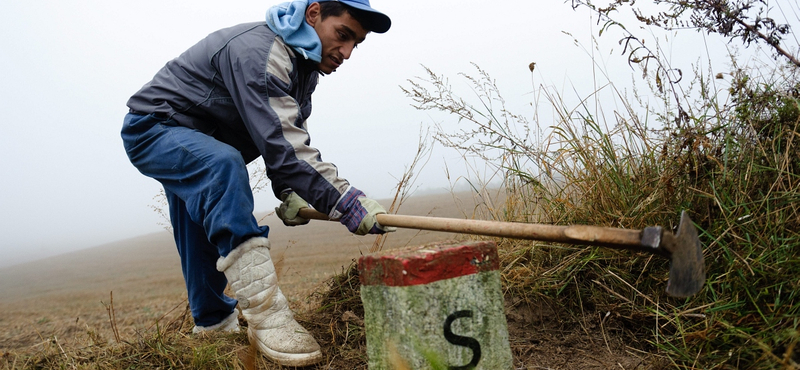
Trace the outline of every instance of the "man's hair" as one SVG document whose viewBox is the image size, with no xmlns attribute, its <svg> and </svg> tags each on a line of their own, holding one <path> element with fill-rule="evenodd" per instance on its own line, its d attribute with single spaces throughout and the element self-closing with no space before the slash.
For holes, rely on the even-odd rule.
<svg viewBox="0 0 800 370">
<path fill-rule="evenodd" d="M 373 30 L 369 21 L 371 19 L 366 12 L 349 6 L 337 1 L 324 1 L 319 3 L 320 5 L 321 19 L 323 20 L 330 16 L 341 16 L 346 12 L 358 22 L 360 23 L 362 27 L 368 31 Z"/>
</svg>

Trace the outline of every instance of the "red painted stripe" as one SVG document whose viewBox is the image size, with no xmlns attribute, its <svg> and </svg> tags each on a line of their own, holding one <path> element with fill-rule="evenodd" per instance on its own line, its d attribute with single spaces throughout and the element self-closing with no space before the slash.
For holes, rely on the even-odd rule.
<svg viewBox="0 0 800 370">
<path fill-rule="evenodd" d="M 428 284 L 436 281 L 474 274 L 481 272 L 499 270 L 499 261 L 496 244 L 489 241 L 462 244 L 439 244 L 420 246 L 395 250 L 364 256 L 359 259 L 358 264 L 361 285 L 408 286 Z"/>
</svg>

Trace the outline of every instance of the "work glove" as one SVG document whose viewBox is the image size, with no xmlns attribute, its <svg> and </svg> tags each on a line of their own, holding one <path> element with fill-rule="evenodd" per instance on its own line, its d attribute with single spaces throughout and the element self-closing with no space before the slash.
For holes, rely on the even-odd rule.
<svg viewBox="0 0 800 370">
<path fill-rule="evenodd" d="M 300 208 L 310 208 L 309 203 L 304 200 L 293 191 L 290 192 L 283 192 L 280 196 L 282 202 L 280 206 L 275 208 L 276 213 L 286 226 L 306 225 L 310 221 L 297 215 Z"/>
<path fill-rule="evenodd" d="M 375 201 L 366 197 L 364 193 L 352 186 L 342 198 L 336 207 L 336 211 L 342 214 L 340 218 L 340 222 L 347 227 L 349 231 L 357 235 L 376 234 L 381 234 L 396 231 L 395 227 L 381 226 L 377 221 L 376 215 L 387 213 L 383 207 Z"/>
</svg>

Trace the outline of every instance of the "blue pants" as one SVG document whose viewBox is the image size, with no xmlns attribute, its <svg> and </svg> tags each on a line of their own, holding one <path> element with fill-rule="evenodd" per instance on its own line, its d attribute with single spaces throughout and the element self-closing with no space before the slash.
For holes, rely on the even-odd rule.
<svg viewBox="0 0 800 370">
<path fill-rule="evenodd" d="M 195 325 L 207 326 L 216 324 L 233 312 L 237 301 L 223 294 L 227 281 L 223 273 L 216 270 L 216 261 L 221 256 L 227 256 L 233 248 L 250 238 L 258 236 L 267 237 L 269 230 L 267 226 L 259 226 L 253 215 L 254 201 L 245 164 L 238 150 L 199 131 L 177 125 L 174 121 L 150 115 L 128 114 L 125 118 L 121 135 L 127 153 L 133 165 L 143 174 L 157 180 L 163 185 L 169 205 L 170 216 Z"/>
</svg>

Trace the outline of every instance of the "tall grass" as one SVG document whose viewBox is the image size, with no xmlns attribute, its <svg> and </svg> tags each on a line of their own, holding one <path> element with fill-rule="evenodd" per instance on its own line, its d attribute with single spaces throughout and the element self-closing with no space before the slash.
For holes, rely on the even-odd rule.
<svg viewBox="0 0 800 370">
<path fill-rule="evenodd" d="M 651 255 L 577 246 L 501 241 L 505 285 L 510 295 L 521 301 L 545 301 L 558 307 L 576 325 L 585 314 L 612 315 L 621 325 L 634 348 L 662 355 L 674 368 L 747 369 L 797 368 L 800 361 L 800 166 L 800 81 L 796 67 L 769 71 L 738 68 L 727 90 L 716 92 L 701 74 L 693 81 L 700 91 L 695 102 L 682 101 L 678 111 L 669 111 L 671 104 L 663 104 L 661 113 L 640 109 L 609 84 L 605 87 L 621 99 L 623 108 L 606 117 L 582 102 L 570 108 L 558 94 L 545 88 L 543 93 L 558 118 L 553 122 L 533 122 L 507 111 L 499 90 L 489 74 L 477 67 L 474 76 L 462 74 L 476 95 L 471 103 L 454 92 L 446 77 L 426 69 L 426 78 L 409 81 L 405 91 L 418 109 L 443 111 L 458 118 L 458 129 L 448 131 L 439 126 L 435 138 L 442 144 L 487 162 L 505 177 L 506 206 L 486 213 L 500 220 L 568 224 L 589 224 L 638 229 L 652 224 L 675 228 L 681 210 L 687 210 L 700 230 L 708 277 L 702 292 L 683 300 L 665 295 L 668 262 Z M 659 82 L 658 89 L 666 103 L 672 98 Z M 719 103 L 721 95 L 731 96 L 728 104 Z"/>
</svg>

